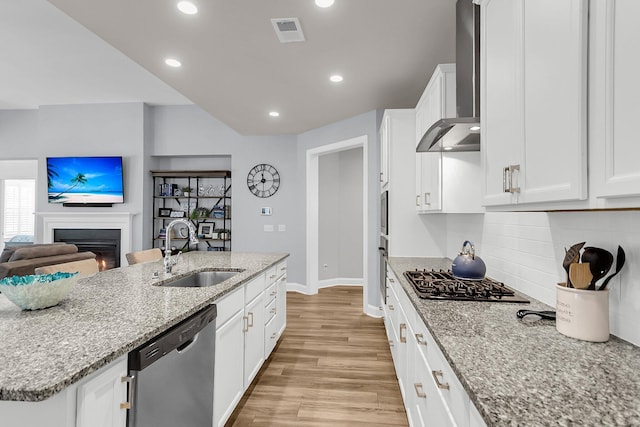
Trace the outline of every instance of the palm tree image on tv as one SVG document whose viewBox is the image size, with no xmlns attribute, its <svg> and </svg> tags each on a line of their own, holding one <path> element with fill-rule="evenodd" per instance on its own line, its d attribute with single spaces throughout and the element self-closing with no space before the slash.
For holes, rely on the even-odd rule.
<svg viewBox="0 0 640 427">
<path fill-rule="evenodd" d="M 85 174 L 81 173 L 79 173 L 71 179 L 70 182 L 72 185 L 67 189 L 61 192 L 54 196 L 51 196 L 52 199 L 58 199 L 65 193 L 70 191 L 76 187 L 80 185 L 88 183 Z"/>
<path fill-rule="evenodd" d="M 47 158 L 47 178 L 49 203 L 78 203 L 82 204 L 103 203 L 123 203 L 122 162 L 122 157 L 60 157 L 58 158 Z"/>
</svg>

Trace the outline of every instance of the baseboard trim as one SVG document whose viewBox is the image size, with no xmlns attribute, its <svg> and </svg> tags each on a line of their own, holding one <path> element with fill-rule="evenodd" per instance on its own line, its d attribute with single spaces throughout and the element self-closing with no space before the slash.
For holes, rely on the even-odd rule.
<svg viewBox="0 0 640 427">
<path fill-rule="evenodd" d="M 305 285 L 297 283 L 289 282 L 287 282 L 287 292 L 297 292 L 306 295 L 312 295 L 317 294 L 317 289 L 316 292 L 310 292 L 309 288 Z"/>
<path fill-rule="evenodd" d="M 382 318 L 384 315 L 382 308 L 377 306 L 373 306 L 369 304 L 367 306 L 365 314 L 371 317 L 378 318 Z"/>
<path fill-rule="evenodd" d="M 335 286 L 345 285 L 346 286 L 363 286 L 363 278 L 335 278 L 333 279 L 322 280 L 317 282 L 317 289 L 325 288 Z"/>
</svg>

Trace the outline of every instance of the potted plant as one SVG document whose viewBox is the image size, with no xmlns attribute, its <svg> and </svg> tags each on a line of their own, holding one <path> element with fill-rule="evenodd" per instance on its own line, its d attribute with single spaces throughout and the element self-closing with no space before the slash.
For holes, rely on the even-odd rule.
<svg viewBox="0 0 640 427">
<path fill-rule="evenodd" d="M 181 187 L 181 190 L 184 197 L 190 197 L 190 194 L 193 190 L 193 188 L 188 186 L 184 186 L 186 187 Z"/>
<path fill-rule="evenodd" d="M 210 210 L 205 207 L 197 207 L 191 212 L 190 217 L 191 220 L 197 220 L 201 219 L 208 218 L 210 214 Z"/>
</svg>

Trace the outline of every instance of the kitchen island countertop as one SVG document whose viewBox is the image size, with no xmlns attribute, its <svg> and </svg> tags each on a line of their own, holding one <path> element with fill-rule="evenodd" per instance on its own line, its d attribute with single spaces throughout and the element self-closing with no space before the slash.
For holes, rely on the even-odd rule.
<svg viewBox="0 0 640 427">
<path fill-rule="evenodd" d="M 288 253 L 202 252 L 184 253 L 171 276 L 163 272 L 162 260 L 104 271 L 88 278 L 80 279 L 71 292 L 59 305 L 44 310 L 22 311 L 0 294 L 0 383 L 0 400 L 39 401 L 46 399 L 91 373 L 113 361 L 255 277 L 265 270 L 286 258 Z M 164 287 L 157 285 L 172 278 L 207 269 L 241 270 L 237 275 L 216 286 L 197 288 Z"/>
<path fill-rule="evenodd" d="M 530 426 L 558 425 L 563 426 L 625 426 L 640 425 L 640 348 L 613 336 L 607 343 L 595 343 L 577 340 L 560 334 L 551 320 L 526 321 L 517 319 L 515 314 L 519 309 L 548 310 L 552 308 L 529 297 L 531 304 L 458 301 L 440 301 L 420 299 L 402 273 L 408 270 L 427 268 L 449 269 L 452 261 L 441 258 L 416 258 L 390 257 L 388 262 L 399 281 L 487 425 Z"/>
</svg>

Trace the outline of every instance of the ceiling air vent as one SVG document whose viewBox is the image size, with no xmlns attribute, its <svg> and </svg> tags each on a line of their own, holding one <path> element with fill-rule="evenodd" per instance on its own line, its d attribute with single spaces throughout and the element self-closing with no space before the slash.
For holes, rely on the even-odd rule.
<svg viewBox="0 0 640 427">
<path fill-rule="evenodd" d="M 299 20 L 296 18 L 273 18 L 271 21 L 275 31 L 281 43 L 296 42 L 300 42 L 305 41 L 304 35 L 301 28 Z"/>
</svg>

